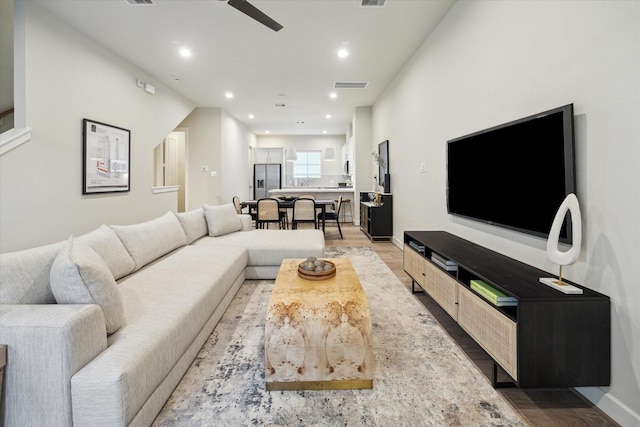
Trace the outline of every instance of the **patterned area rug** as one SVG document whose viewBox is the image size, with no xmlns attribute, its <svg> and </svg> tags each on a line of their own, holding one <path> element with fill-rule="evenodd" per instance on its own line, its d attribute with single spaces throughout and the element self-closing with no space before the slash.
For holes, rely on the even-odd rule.
<svg viewBox="0 0 640 427">
<path fill-rule="evenodd" d="M 255 425 L 324 426 L 525 426 L 512 408 L 496 393 L 487 380 L 468 359 L 424 307 L 402 284 L 371 248 L 333 248 L 327 248 L 327 257 L 349 257 L 367 295 L 372 319 L 374 350 L 374 386 L 372 390 L 305 391 L 265 391 L 264 370 L 264 316 L 273 281 L 246 281 L 223 317 L 155 421 L 153 426 L 242 426 Z"/>
</svg>

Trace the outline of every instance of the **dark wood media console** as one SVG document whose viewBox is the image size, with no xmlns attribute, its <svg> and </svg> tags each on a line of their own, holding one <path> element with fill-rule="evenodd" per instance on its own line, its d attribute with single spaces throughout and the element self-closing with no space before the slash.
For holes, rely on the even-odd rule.
<svg viewBox="0 0 640 427">
<path fill-rule="evenodd" d="M 565 294 L 538 282 L 540 277 L 550 277 L 550 274 L 443 231 L 406 231 L 404 235 L 404 269 L 416 284 L 431 296 L 494 360 L 494 386 L 500 386 L 496 379 L 496 364 L 500 365 L 518 387 L 529 388 L 605 386 L 610 385 L 610 300 L 607 296 L 573 283 L 584 290 L 582 295 Z M 518 306 L 495 306 L 470 287 L 470 280 L 481 279 L 502 293 L 516 298 Z M 432 261 L 432 254 L 457 265 L 457 270 L 448 271 Z"/>
</svg>

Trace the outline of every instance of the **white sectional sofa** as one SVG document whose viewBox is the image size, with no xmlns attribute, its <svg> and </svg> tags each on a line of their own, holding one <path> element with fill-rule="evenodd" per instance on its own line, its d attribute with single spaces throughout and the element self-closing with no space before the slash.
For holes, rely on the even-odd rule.
<svg viewBox="0 0 640 427">
<path fill-rule="evenodd" d="M 103 226 L 85 235 L 50 245 L 0 255 L 0 344 L 8 344 L 8 363 L 5 370 L 3 421 L 5 426 L 97 426 L 150 425 L 214 328 L 245 279 L 274 279 L 282 259 L 324 255 L 324 236 L 320 230 L 251 230 L 251 218 L 247 215 L 237 215 L 231 204 L 175 214 L 171 212 L 145 223 L 123 226 Z"/>
</svg>

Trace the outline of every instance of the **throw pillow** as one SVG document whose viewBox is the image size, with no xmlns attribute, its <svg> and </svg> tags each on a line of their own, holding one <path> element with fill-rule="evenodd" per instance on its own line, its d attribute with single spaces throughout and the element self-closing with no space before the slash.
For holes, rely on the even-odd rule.
<svg viewBox="0 0 640 427">
<path fill-rule="evenodd" d="M 211 235 L 215 237 L 242 230 L 242 224 L 233 204 L 229 204 L 218 206 L 210 206 L 205 204 L 203 207 L 210 237 Z"/>
<path fill-rule="evenodd" d="M 186 212 L 176 213 L 175 214 L 184 230 L 187 238 L 187 244 L 190 244 L 202 237 L 208 234 L 207 224 L 205 219 L 203 209 L 200 208 Z"/>
<path fill-rule="evenodd" d="M 107 334 L 111 334 L 117 331 L 125 322 L 123 300 L 111 271 L 103 259 L 92 249 L 88 245 L 75 241 L 72 236 L 62 248 L 53 263 L 50 274 L 50 286 L 57 303 L 62 304 L 98 304 L 102 309 L 104 314 Z"/>
<path fill-rule="evenodd" d="M 77 242 L 80 242 L 89 246 L 101 256 L 112 272 L 115 280 L 117 280 L 133 272 L 135 268 L 135 262 L 117 235 L 108 225 L 103 225 L 98 228 L 88 233 L 73 239 Z"/>
<path fill-rule="evenodd" d="M 132 225 L 110 225 L 111 229 L 114 230 L 135 262 L 135 271 L 174 250 L 187 244 L 187 238 L 183 229 L 175 215 L 171 211 L 165 214 L 152 220 Z"/>
</svg>

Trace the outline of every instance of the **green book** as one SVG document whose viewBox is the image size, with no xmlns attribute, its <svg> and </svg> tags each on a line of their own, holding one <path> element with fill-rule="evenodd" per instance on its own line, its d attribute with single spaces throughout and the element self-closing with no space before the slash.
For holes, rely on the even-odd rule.
<svg viewBox="0 0 640 427">
<path fill-rule="evenodd" d="M 470 284 L 472 289 L 473 289 L 495 305 L 499 305 L 502 303 L 508 303 L 517 302 L 516 298 L 509 296 L 498 290 L 494 288 L 485 282 L 481 280 L 471 280 Z"/>
</svg>

